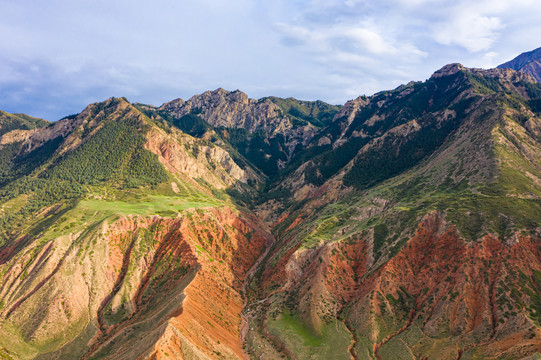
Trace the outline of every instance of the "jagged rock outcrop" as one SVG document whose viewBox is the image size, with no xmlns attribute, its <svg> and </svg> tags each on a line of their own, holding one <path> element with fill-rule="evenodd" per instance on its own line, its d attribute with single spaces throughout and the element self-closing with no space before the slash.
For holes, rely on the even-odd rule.
<svg viewBox="0 0 541 360">
<path fill-rule="evenodd" d="M 287 114 L 269 98 L 259 100 L 251 99 L 244 93 L 238 90 L 230 92 L 221 88 L 213 91 L 207 91 L 202 94 L 194 96 L 188 100 L 177 99 L 162 105 L 159 110 L 167 112 L 178 118 L 191 114 L 196 114 L 212 126 L 216 127 L 237 128 L 244 129 L 250 132 L 263 131 L 272 137 L 281 136 L 285 137 L 285 143 L 291 154 L 297 145 L 306 145 L 314 136 L 319 128 L 308 122 L 301 124 L 295 124 Z"/>
<path fill-rule="evenodd" d="M 284 118 L 280 108 L 269 100 L 261 101 L 250 99 L 248 95 L 238 90 L 230 92 L 221 88 L 213 91 L 207 91 L 199 95 L 195 95 L 187 101 L 179 99 L 163 104 L 160 108 L 169 112 L 179 118 L 192 112 L 199 113 L 204 120 L 213 126 L 220 127 L 242 128 L 251 132 L 259 130 L 263 130 L 272 133 L 281 133 L 292 128 L 287 118 Z"/>
</svg>

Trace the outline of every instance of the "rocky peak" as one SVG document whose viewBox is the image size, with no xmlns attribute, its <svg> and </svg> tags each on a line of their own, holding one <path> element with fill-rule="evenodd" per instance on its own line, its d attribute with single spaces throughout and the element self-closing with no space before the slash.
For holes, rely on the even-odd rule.
<svg viewBox="0 0 541 360">
<path fill-rule="evenodd" d="M 440 70 L 439 70 L 434 73 L 431 77 L 432 78 L 438 78 L 452 75 L 457 73 L 458 72 L 466 69 L 462 64 L 458 63 L 454 63 L 443 66 Z"/>
<path fill-rule="evenodd" d="M 182 107 L 187 102 L 181 98 L 178 98 L 163 104 L 163 105 L 159 108 L 163 110 L 172 109 L 176 107 Z"/>
<path fill-rule="evenodd" d="M 347 116 L 349 124 L 353 119 L 353 118 L 350 119 L 351 115 L 353 115 L 360 107 L 365 106 L 370 102 L 370 98 L 366 96 L 360 96 L 355 99 L 347 101 L 340 111 L 337 113 L 333 119 L 333 123 L 334 122 Z"/>
<path fill-rule="evenodd" d="M 257 101 L 249 98 L 247 94 L 239 90 L 231 91 L 224 90 L 223 88 L 219 88 L 213 91 L 207 91 L 200 95 L 196 95 L 191 98 L 188 102 L 197 103 L 203 103 L 216 106 L 219 106 L 224 103 L 227 103 L 233 106 L 238 105 L 248 106 L 257 104 Z"/>
<path fill-rule="evenodd" d="M 519 55 L 512 60 L 498 66 L 499 69 L 511 69 L 525 73 L 530 75 L 534 77 L 537 81 L 541 81 L 541 48 L 534 49 L 536 50 L 523 53 Z"/>
<path fill-rule="evenodd" d="M 291 126 L 288 119 L 280 116 L 280 110 L 278 106 L 269 101 L 264 101 L 260 102 L 249 98 L 248 95 L 238 90 L 231 92 L 220 88 L 213 91 L 207 91 L 199 95 L 195 95 L 186 101 L 179 99 L 163 104 L 159 109 L 168 112 L 175 117 L 180 118 L 191 113 L 197 114 L 212 126 L 219 127 L 243 128 L 251 132 L 261 130 L 272 132 L 276 129 L 290 128 Z"/>
</svg>

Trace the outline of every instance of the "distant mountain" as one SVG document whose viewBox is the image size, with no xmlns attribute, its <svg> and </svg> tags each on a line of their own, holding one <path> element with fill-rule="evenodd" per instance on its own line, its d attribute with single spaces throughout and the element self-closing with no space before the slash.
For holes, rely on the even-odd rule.
<svg viewBox="0 0 541 360">
<path fill-rule="evenodd" d="M 541 82 L 541 47 L 532 51 L 526 52 L 519 55 L 512 60 L 503 64 L 499 65 L 498 68 L 508 68 L 513 69 L 518 71 L 522 71 L 532 76 L 539 82 Z"/>
<path fill-rule="evenodd" d="M 346 359 L 535 359 L 541 352 L 541 84 L 523 72 L 510 69 L 471 69 L 452 63 L 435 72 L 428 80 L 348 101 L 344 106 L 272 97 L 255 100 L 240 91 L 215 90 L 157 107 L 115 98 L 89 105 L 80 113 L 52 123 L 21 115 L 0 113 L 0 359 Z"/>
</svg>

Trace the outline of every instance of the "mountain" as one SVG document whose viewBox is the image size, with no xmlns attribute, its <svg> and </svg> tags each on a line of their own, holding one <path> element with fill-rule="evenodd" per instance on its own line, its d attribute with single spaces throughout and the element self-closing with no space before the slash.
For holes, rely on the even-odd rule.
<svg viewBox="0 0 541 360">
<path fill-rule="evenodd" d="M 247 95 L 240 91 L 229 92 L 223 89 L 216 89 L 193 97 L 187 101 L 179 99 L 166 103 L 157 109 L 148 109 L 155 112 L 186 132 L 194 136 L 201 136 L 211 127 L 223 137 L 227 139 L 236 150 L 246 157 L 264 173 L 269 176 L 274 176 L 287 164 L 298 149 L 306 146 L 320 129 L 329 123 L 340 108 L 320 101 L 311 102 L 292 99 L 282 99 L 274 97 L 264 98 L 259 100 L 249 99 Z"/>
<path fill-rule="evenodd" d="M 508 68 L 524 72 L 532 76 L 539 82 L 541 81 L 541 48 L 539 48 L 534 50 L 527 52 L 521 54 L 512 60 L 503 64 L 499 65 L 498 68 Z"/>
<path fill-rule="evenodd" d="M 270 209 L 276 213 L 274 231 L 277 240 L 251 284 L 255 306 L 247 310 L 258 330 L 248 339 L 256 358 L 272 358 L 270 349 L 278 349 L 294 358 L 394 358 L 398 356 L 405 358 L 521 358 L 540 351 L 535 305 L 538 289 L 535 277 L 540 268 L 538 251 L 540 236 L 539 180 L 541 175 L 540 119 L 537 104 L 540 88 L 529 76 L 510 70 L 476 70 L 452 64 L 440 70 L 424 83 L 414 83 L 368 97 L 361 97 L 346 104 L 330 126 L 322 131 L 310 146 L 315 147 L 312 158 L 309 151 L 299 166 L 282 180 L 290 194 Z"/>
<path fill-rule="evenodd" d="M 0 356 L 9 359 L 395 359 L 535 358 L 541 353 L 541 86 L 529 75 L 509 69 L 471 69 L 452 63 L 435 72 L 428 80 L 357 98 L 342 106 L 272 97 L 255 100 L 240 91 L 215 90 L 157 107 L 115 98 L 90 105 L 81 112 L 45 126 L 12 128 L 0 136 Z"/>
</svg>

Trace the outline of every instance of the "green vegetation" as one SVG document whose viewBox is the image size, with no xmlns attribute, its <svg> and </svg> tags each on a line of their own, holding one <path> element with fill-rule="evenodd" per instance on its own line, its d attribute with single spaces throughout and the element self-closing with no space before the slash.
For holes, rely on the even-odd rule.
<svg viewBox="0 0 541 360">
<path fill-rule="evenodd" d="M 167 121 L 171 123 L 178 128 L 184 132 L 195 137 L 200 138 L 209 130 L 213 127 L 198 116 L 196 111 L 181 117 L 182 118 L 176 118 L 164 111 L 160 111 L 159 115 Z"/>
<path fill-rule="evenodd" d="M 251 133 L 245 129 L 227 128 L 217 128 L 216 130 L 222 139 L 226 139 L 236 151 L 252 165 L 271 178 L 275 178 L 279 173 L 278 161 L 288 161 L 287 149 L 285 146 L 285 138 L 281 135 L 271 137 L 268 133 L 260 130 Z"/>
<path fill-rule="evenodd" d="M 280 107 L 280 109 L 292 119 L 294 125 L 298 125 L 302 126 L 309 123 L 317 127 L 323 127 L 329 124 L 340 109 L 340 106 L 335 105 L 331 105 L 321 101 L 302 101 L 291 98 L 268 97 L 260 99 L 260 101 L 264 101 L 268 99 Z"/>
<path fill-rule="evenodd" d="M 15 179 L 20 180 L 20 178 L 30 175 L 35 170 L 48 161 L 53 155 L 61 144 L 64 139 L 60 136 L 47 141 L 39 147 L 29 152 L 18 155 L 22 143 L 14 143 L 0 149 L 0 163 L 2 167 L 0 171 L 0 186 L 4 186 Z M 12 187 L 17 187 L 16 185 L 12 185 Z"/>
<path fill-rule="evenodd" d="M 332 141 L 344 136 L 349 140 L 339 146 L 333 147 L 329 145 L 313 146 L 306 151 L 296 153 L 284 174 L 292 172 L 303 162 L 311 160 L 304 173 L 308 182 L 319 186 L 335 174 L 354 158 L 354 166 L 344 178 L 344 183 L 363 190 L 414 166 L 434 152 L 462 123 L 466 115 L 466 111 L 473 101 L 469 97 L 456 102 L 451 108 L 456 111 L 456 116 L 438 120 L 439 112 L 448 107 L 468 86 L 461 72 L 451 76 L 431 79 L 424 83 L 411 84 L 393 91 L 380 93 L 369 99 L 368 104 L 360 108 L 351 124 L 342 135 L 341 121 L 334 121 L 315 137 L 314 143 L 325 137 Z M 404 135 L 389 135 L 387 131 L 414 120 L 420 125 L 420 130 Z M 359 151 L 373 140 L 378 138 L 383 140 L 358 156 Z M 363 136 L 352 136 L 355 131 Z"/>
<path fill-rule="evenodd" d="M 11 114 L 0 110 L 0 136 L 1 136 L 13 130 L 27 130 L 31 129 L 45 127 L 50 123 L 45 120 L 38 118 L 33 117 L 25 114 Z"/>
<path fill-rule="evenodd" d="M 167 176 L 164 168 L 158 161 L 156 156 L 144 148 L 145 139 L 141 132 L 133 130 L 141 126 L 137 119 L 128 118 L 108 123 L 93 136 L 79 147 L 60 159 L 46 174 L 45 178 L 52 180 L 59 179 L 82 184 L 94 184 L 106 181 L 122 182 L 129 187 L 148 184 L 155 185 L 166 180 Z"/>
<path fill-rule="evenodd" d="M 374 226 L 374 252 L 378 254 L 379 250 L 385 243 L 389 234 L 389 231 L 387 227 L 384 223 L 381 223 Z"/>
<path fill-rule="evenodd" d="M 92 210 L 110 214 L 123 215 L 157 215 L 169 211 L 173 211 L 174 216 L 186 209 L 204 207 L 217 207 L 222 203 L 212 199 L 191 200 L 188 198 L 155 195 L 141 198 L 135 201 L 107 201 L 95 199 L 87 199 L 80 202 L 78 206 L 81 209 L 92 211 Z"/>
<path fill-rule="evenodd" d="M 346 185 L 351 185 L 360 189 L 364 189 L 396 175 L 414 166 L 431 154 L 446 140 L 450 133 L 456 129 L 459 123 L 455 120 L 445 123 L 442 127 L 424 126 L 418 131 L 411 134 L 405 139 L 393 136 L 387 137 L 380 146 L 371 149 L 355 159 L 353 166 L 349 173 L 345 176 L 344 181 Z M 401 144 L 397 146 L 391 146 L 394 144 Z"/>
<path fill-rule="evenodd" d="M 72 204 L 77 200 L 94 191 L 92 187 L 104 185 L 109 188 L 121 188 L 154 187 L 168 180 L 168 175 L 156 156 L 144 148 L 146 127 L 134 113 L 115 114 L 116 105 L 121 102 L 112 100 L 108 108 L 98 104 L 98 110 L 111 112 L 110 119 L 103 119 L 104 125 L 73 151 L 69 151 L 60 156 L 56 154 L 64 139 L 60 136 L 50 140 L 28 153 L 18 154 L 21 144 L 14 144 L 0 149 L 0 162 L 3 166 L 0 172 L 0 203 L 9 204 L 18 198 L 24 200 L 21 206 L 11 207 L 11 211 L 0 211 L 0 246 L 23 229 L 26 223 L 41 209 L 59 203 Z"/>
<path fill-rule="evenodd" d="M 350 334 L 345 326 L 342 322 L 335 320 L 330 323 L 323 325 L 323 328 L 318 332 L 305 325 L 297 316 L 287 313 L 283 313 L 274 320 L 267 320 L 267 325 L 270 332 L 286 345 L 289 350 L 293 352 L 298 359 L 350 359 L 350 355 L 348 352 L 348 347 L 351 340 Z"/>
<path fill-rule="evenodd" d="M 420 128 L 405 135 L 389 135 L 381 139 L 379 146 L 374 146 L 355 158 L 352 169 L 344 176 L 344 183 L 359 189 L 364 189 L 396 175 L 416 165 L 429 156 L 443 144 L 466 119 L 466 110 L 472 103 L 472 99 L 462 99 L 449 108 L 455 110 L 457 115 L 443 118 L 437 113 L 450 105 L 466 89 L 460 72 L 454 75 L 441 78 L 431 79 L 426 82 L 410 85 L 415 89 L 406 96 L 401 96 L 402 90 L 377 95 L 370 106 L 361 110 L 347 132 L 355 130 L 377 136 L 392 128 L 415 120 Z M 384 118 L 373 123 L 367 123 L 367 119 L 376 114 Z M 381 109 L 376 107 L 377 100 L 386 101 Z"/>
<path fill-rule="evenodd" d="M 361 148 L 369 142 L 369 138 L 354 138 L 342 145 L 330 150 L 326 151 L 331 146 L 325 147 L 319 147 L 315 149 L 321 154 L 312 158 L 305 172 L 307 181 L 315 185 L 320 186 L 327 180 L 334 175 L 341 169 L 348 164 L 351 159 L 358 153 Z"/>
</svg>

